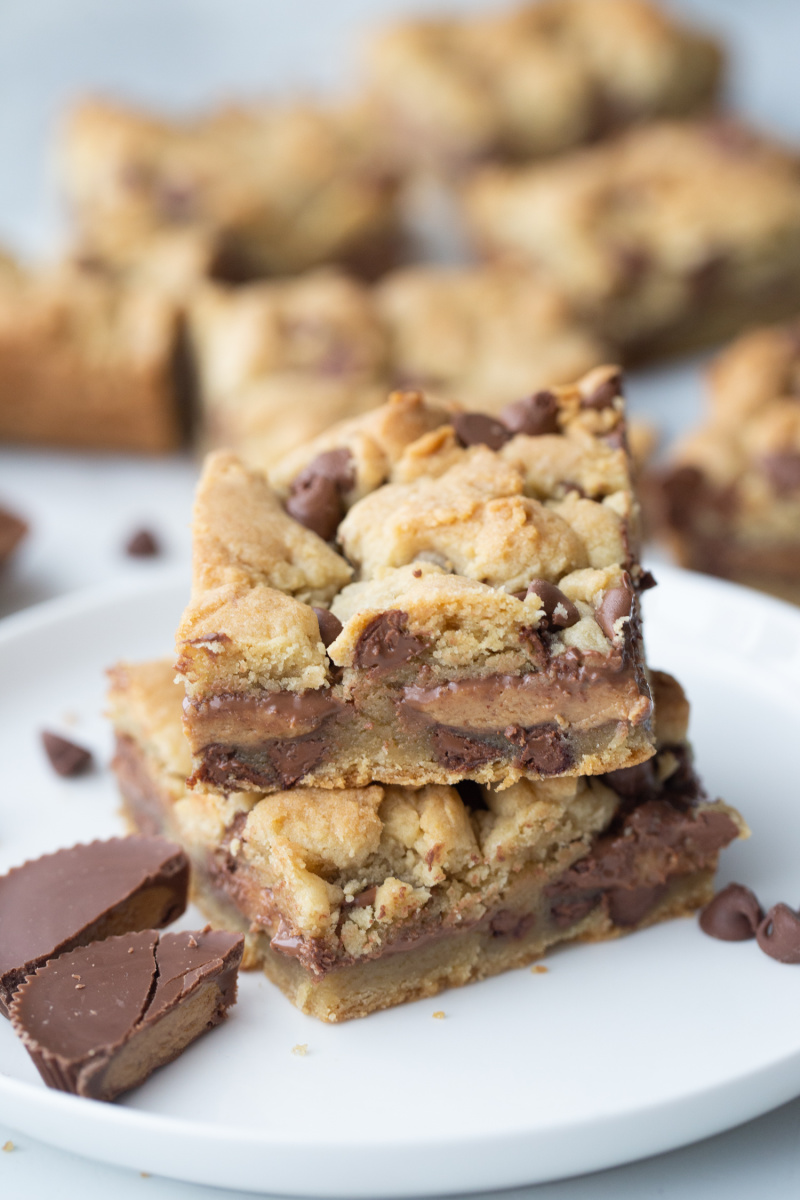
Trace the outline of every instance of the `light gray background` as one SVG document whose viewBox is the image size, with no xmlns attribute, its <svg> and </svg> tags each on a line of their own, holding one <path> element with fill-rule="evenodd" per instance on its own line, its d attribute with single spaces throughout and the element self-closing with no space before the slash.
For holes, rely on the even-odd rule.
<svg viewBox="0 0 800 1200">
<path fill-rule="evenodd" d="M 358 30 L 392 12 L 430 10 L 434 5 L 400 0 L 0 0 L 0 239 L 22 255 L 39 258 L 55 252 L 65 231 L 54 187 L 50 152 L 61 109 L 74 95 L 89 91 L 120 95 L 180 113 L 224 97 L 338 90 L 353 86 Z M 0 452 L 0 498 L 30 518 L 34 533 L 0 583 L 0 615 L 54 595 L 122 575 L 138 576 L 159 566 L 125 559 L 120 547 L 130 531 L 144 523 L 161 533 L 168 562 L 189 565 L 188 523 L 196 466 L 187 456 L 153 460 L 4 448 Z M 800 1178 L 800 1100 L 743 1128 L 688 1149 L 603 1174 L 503 1195 L 532 1200 L 730 1200 L 797 1195 Z M 675 0 L 671 7 L 725 33 L 734 56 L 731 104 L 750 118 L 800 143 L 800 2 L 794 0 Z M 80 1194 L 88 1200 L 107 1196 L 181 1200 L 188 1196 L 234 1197 L 88 1163 L 0 1129 L 0 1144 L 13 1139 L 17 1148 L 0 1156 L 0 1185 L 9 1193 L 24 1189 L 32 1196 Z M 668 438 L 697 418 L 703 392 L 700 360 L 636 374 L 628 386 L 634 413 L 660 425 Z M 485 0 L 452 0 L 437 7 L 462 10 L 488 7 Z"/>
</svg>

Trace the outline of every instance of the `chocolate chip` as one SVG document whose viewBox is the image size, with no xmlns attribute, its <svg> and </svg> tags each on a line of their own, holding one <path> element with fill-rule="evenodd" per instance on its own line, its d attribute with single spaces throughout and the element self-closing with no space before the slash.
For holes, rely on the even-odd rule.
<svg viewBox="0 0 800 1200">
<path fill-rule="evenodd" d="M 787 905 L 780 903 L 770 909 L 757 928 L 756 935 L 759 947 L 767 954 L 782 963 L 793 964 L 800 963 L 800 916 Z"/>
<path fill-rule="evenodd" d="M 342 493 L 349 491 L 355 484 L 355 471 L 351 451 L 345 447 L 324 452 L 315 457 L 299 474 L 294 481 L 294 485 L 303 484 L 317 477 L 323 477 L 330 480 L 336 484 Z"/>
<path fill-rule="evenodd" d="M 621 927 L 630 927 L 638 924 L 665 894 L 667 890 L 667 884 L 609 889 L 606 895 L 606 901 L 609 916 L 614 925 Z"/>
<path fill-rule="evenodd" d="M 344 514 L 344 507 L 339 488 L 334 481 L 321 475 L 313 477 L 302 483 L 295 481 L 285 507 L 288 514 L 306 528 L 315 533 L 325 541 L 331 541 L 335 536 L 340 522 Z"/>
<path fill-rule="evenodd" d="M 613 642 L 617 636 L 615 628 L 616 622 L 623 618 L 630 618 L 633 612 L 635 594 L 628 575 L 624 574 L 622 585 L 609 589 L 604 595 L 595 615 L 598 624 L 609 640 Z"/>
<path fill-rule="evenodd" d="M 575 604 L 555 585 L 547 581 L 535 578 L 529 585 L 527 591 L 528 595 L 537 595 L 542 602 L 543 610 L 543 616 L 540 620 L 539 629 L 548 632 L 554 630 L 569 628 L 575 625 L 580 619 L 580 614 Z"/>
<path fill-rule="evenodd" d="M 514 758 L 514 765 L 521 768 L 532 769 L 542 776 L 561 774 L 572 765 L 573 759 L 570 745 L 561 729 L 555 723 L 542 723 L 527 729 L 519 726 L 509 726 L 504 731 L 504 735 L 511 743 L 520 747 L 522 751 Z"/>
<path fill-rule="evenodd" d="M 615 373 L 600 384 L 587 396 L 583 396 L 581 400 L 581 407 L 599 410 L 612 406 L 615 399 L 622 395 L 621 378 L 620 373 Z"/>
<path fill-rule="evenodd" d="M 335 615 L 325 608 L 313 607 L 313 611 L 317 617 L 321 639 L 326 649 L 333 643 L 342 631 L 342 624 Z"/>
<path fill-rule="evenodd" d="M 352 902 L 351 906 L 358 908 L 372 906 L 375 901 L 377 893 L 377 886 L 370 886 L 354 896 Z"/>
<path fill-rule="evenodd" d="M 431 738 L 434 756 L 437 763 L 449 771 L 461 773 L 473 771 L 479 767 L 500 757 L 500 752 L 497 747 L 487 742 L 444 726 L 437 726 L 432 731 Z"/>
<path fill-rule="evenodd" d="M 763 456 L 762 461 L 763 468 L 776 493 L 782 496 L 792 494 L 800 489 L 800 454 L 791 451 L 773 453 Z"/>
<path fill-rule="evenodd" d="M 738 884 L 732 883 L 720 891 L 702 911 L 699 919 L 700 929 L 709 936 L 726 941 L 743 941 L 756 937 L 757 929 L 764 918 L 764 914 L 754 893 L 748 888 Z"/>
<path fill-rule="evenodd" d="M 282 788 L 290 788 L 294 786 L 319 763 L 324 756 L 326 747 L 323 741 L 311 739 L 286 739 L 288 740 L 268 742 L 267 757 Z"/>
<path fill-rule="evenodd" d="M 482 444 L 497 452 L 512 436 L 511 432 L 499 421 L 487 415 L 479 413 L 458 413 L 452 418 L 452 423 L 457 436 L 465 447 Z"/>
<path fill-rule="evenodd" d="M 84 773 L 92 764 L 93 758 L 90 751 L 70 741 L 50 732 L 44 731 L 41 736 L 45 751 L 54 770 L 61 776 L 69 777 Z"/>
<path fill-rule="evenodd" d="M 366 626 L 358 640 L 354 653 L 354 665 L 361 670 L 376 669 L 379 673 L 393 670 L 418 656 L 425 647 L 424 641 L 407 631 L 408 614 L 397 610 L 388 610 L 375 618 Z"/>
<path fill-rule="evenodd" d="M 489 926 L 490 932 L 493 937 L 502 937 L 514 940 L 520 940 L 532 929 L 536 921 L 536 915 L 532 913 L 521 914 L 510 910 L 501 910 L 491 918 Z"/>
<path fill-rule="evenodd" d="M 155 557 L 161 553 L 161 547 L 157 538 L 150 530 L 142 528 L 131 536 L 125 546 L 125 553 L 132 557 Z"/>
<path fill-rule="evenodd" d="M 523 434 L 531 436 L 537 436 L 545 434 L 556 434 L 560 432 L 558 417 L 559 408 L 555 393 L 543 389 L 528 397 L 508 405 L 502 410 L 501 421 L 512 434 Z"/>
<path fill-rule="evenodd" d="M 293 518 L 326 541 L 333 540 L 345 510 L 343 494 L 351 489 L 356 479 L 350 451 L 346 448 L 340 448 L 320 454 L 301 471 L 292 483 L 290 495 L 286 502 L 286 510 Z"/>
<path fill-rule="evenodd" d="M 652 573 L 648 570 L 643 570 L 639 575 L 637 583 L 639 592 L 642 593 L 651 589 L 657 586 L 657 581 Z"/>
<path fill-rule="evenodd" d="M 576 924 L 590 914 L 597 905 L 599 900 L 599 894 L 568 897 L 558 899 L 551 903 L 550 918 L 553 924 L 560 930 Z"/>
</svg>

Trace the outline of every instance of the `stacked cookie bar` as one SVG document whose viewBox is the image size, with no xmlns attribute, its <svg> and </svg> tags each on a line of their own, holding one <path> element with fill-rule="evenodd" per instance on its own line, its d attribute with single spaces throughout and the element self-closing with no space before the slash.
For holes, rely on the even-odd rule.
<svg viewBox="0 0 800 1200">
<path fill-rule="evenodd" d="M 638 562 L 638 508 L 631 486 L 619 372 L 601 367 L 570 386 L 536 394 L 495 417 L 428 402 L 418 393 L 395 393 L 382 408 L 336 426 L 284 460 L 268 479 L 225 451 L 209 457 L 197 495 L 192 596 L 177 631 L 178 681 L 170 664 L 122 665 L 113 674 L 111 706 L 118 737 L 117 769 L 129 817 L 142 830 L 169 830 L 192 854 L 198 899 L 217 919 L 248 931 L 249 954 L 302 1010 L 335 1022 L 530 962 L 557 940 L 604 937 L 693 909 L 708 899 L 718 852 L 745 829 L 737 813 L 704 797 L 685 741 L 688 710 L 679 685 L 645 667 L 638 595 L 650 582 Z"/>
<path fill-rule="evenodd" d="M 800 603 L 800 328 L 795 323 L 756 330 L 736 341 L 716 359 L 709 372 L 710 411 L 705 422 L 678 443 L 665 470 L 653 472 L 646 493 L 654 531 L 665 539 L 683 566 L 728 578 Z"/>
</svg>

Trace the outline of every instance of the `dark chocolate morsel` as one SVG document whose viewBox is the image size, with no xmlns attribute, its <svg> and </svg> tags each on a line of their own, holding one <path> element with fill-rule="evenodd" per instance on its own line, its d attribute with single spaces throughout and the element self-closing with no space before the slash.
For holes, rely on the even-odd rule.
<svg viewBox="0 0 800 1200">
<path fill-rule="evenodd" d="M 326 609 L 318 607 L 313 607 L 313 611 L 317 617 L 320 633 L 320 637 L 326 649 L 333 643 L 342 631 L 342 624 L 335 615 Z"/>
<path fill-rule="evenodd" d="M 757 928 L 756 935 L 759 947 L 769 956 L 783 963 L 790 964 L 800 963 L 800 915 L 785 904 L 779 903 L 770 909 Z"/>
<path fill-rule="evenodd" d="M 667 892 L 667 884 L 640 886 L 629 888 L 624 887 L 610 889 L 607 893 L 607 904 L 609 917 L 616 926 L 629 927 L 638 924 Z"/>
<path fill-rule="evenodd" d="M 520 753 L 514 758 L 514 765 L 523 768 L 532 769 L 543 776 L 561 774 L 572 765 L 573 758 L 569 744 L 561 729 L 554 723 L 546 722 L 527 728 L 515 725 L 507 727 L 504 731 L 505 737 L 513 744 L 520 747 Z"/>
<path fill-rule="evenodd" d="M 344 508 L 339 487 L 335 481 L 323 475 L 309 477 L 304 483 L 296 480 L 292 487 L 292 491 L 286 502 L 286 510 L 291 517 L 327 542 L 334 538 L 340 522 L 344 514 Z"/>
<path fill-rule="evenodd" d="M 617 373 L 609 377 L 600 384 L 587 396 L 583 396 L 581 400 L 581 407 L 599 410 L 612 406 L 615 399 L 623 394 L 621 384 L 621 375 Z"/>
<path fill-rule="evenodd" d="M 736 883 L 732 883 L 720 891 L 702 911 L 699 918 L 700 929 L 709 936 L 726 941 L 744 941 L 756 937 L 757 930 L 763 919 L 764 915 L 756 896 L 750 889 Z"/>
<path fill-rule="evenodd" d="M 637 583 L 638 589 L 640 593 L 650 590 L 657 586 L 657 581 L 652 573 L 648 570 L 645 570 L 640 573 Z"/>
<path fill-rule="evenodd" d="M 355 484 L 355 471 L 351 451 L 344 446 L 336 449 L 324 452 L 315 457 L 298 475 L 294 481 L 294 485 L 302 485 L 317 477 L 323 477 L 334 482 L 342 493 L 349 491 Z"/>
<path fill-rule="evenodd" d="M 391 671 L 418 656 L 426 644 L 418 637 L 409 633 L 407 629 L 408 614 L 397 610 L 388 610 L 372 620 L 365 628 L 359 638 L 354 651 L 354 665 L 361 670 L 375 669 L 379 672 Z"/>
<path fill-rule="evenodd" d="M 433 751 L 436 762 L 448 771 L 467 773 L 501 757 L 499 749 L 490 743 L 457 730 L 442 726 L 437 726 L 432 729 L 431 738 Z"/>
<path fill-rule="evenodd" d="M 576 624 L 580 619 L 580 614 L 577 608 L 556 585 L 542 579 L 535 579 L 528 585 L 527 595 L 536 594 L 542 602 L 543 612 L 543 617 L 540 621 L 539 628 L 545 631 L 569 628 Z"/>
<path fill-rule="evenodd" d="M 85 748 L 57 735 L 47 731 L 43 731 L 41 736 L 45 751 L 52 766 L 59 775 L 69 777 L 77 775 L 85 771 L 92 765 L 93 759 L 91 752 Z"/>
<path fill-rule="evenodd" d="M 468 412 L 455 414 L 452 423 L 458 438 L 465 447 L 482 444 L 497 452 L 512 436 L 511 432 L 499 421 L 487 415 L 479 413 Z"/>
<path fill-rule="evenodd" d="M 545 434 L 556 434 L 560 432 L 558 417 L 558 403 L 553 391 L 541 390 L 530 396 L 506 406 L 502 411 L 500 417 L 501 421 L 512 434 L 523 434 L 531 436 L 537 436 Z"/>
<path fill-rule="evenodd" d="M 154 557 L 160 554 L 161 548 L 157 539 L 151 531 L 143 528 L 131 536 L 126 544 L 125 549 L 126 554 L 132 557 Z"/>
<path fill-rule="evenodd" d="M 782 496 L 789 495 L 800 490 L 800 453 L 791 451 L 773 453 L 766 455 L 762 458 L 762 466 L 772 486 L 777 494 Z"/>
<path fill-rule="evenodd" d="M 616 636 L 615 625 L 622 618 L 630 618 L 633 612 L 635 594 L 629 578 L 626 574 L 621 585 L 610 589 L 605 593 L 595 614 L 597 622 L 609 640 L 613 642 Z"/>
</svg>

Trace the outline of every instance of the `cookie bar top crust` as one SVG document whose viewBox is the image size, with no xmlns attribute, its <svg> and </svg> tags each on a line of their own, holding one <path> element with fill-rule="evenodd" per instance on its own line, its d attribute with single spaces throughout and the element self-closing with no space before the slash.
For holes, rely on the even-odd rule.
<svg viewBox="0 0 800 1200">
<path fill-rule="evenodd" d="M 129 818 L 143 830 L 164 830 L 180 840 L 192 858 L 196 897 L 213 918 L 247 931 L 246 964 L 261 964 L 298 1005 L 326 1019 L 342 1019 L 530 961 L 563 937 L 609 936 L 661 916 L 690 911 L 711 897 L 711 875 L 719 849 L 747 831 L 737 812 L 720 803 L 709 803 L 695 773 L 686 739 L 689 709 L 680 685 L 665 673 L 653 672 L 657 754 L 642 765 L 603 776 L 520 781 L 501 792 L 475 784 L 327 789 L 305 788 L 269 794 L 185 787 L 182 760 L 172 761 L 169 746 L 180 734 L 181 693 L 166 662 L 126 666 L 113 676 L 111 707 L 118 740 L 115 767 Z M 362 966 L 392 961 L 394 976 L 361 976 Z M 414 982 L 420 972 L 440 981 L 429 987 Z M 336 977 L 337 997 L 319 988 Z M 443 973 L 435 946 L 449 965 Z"/>
<path fill-rule="evenodd" d="M 372 275 L 387 267 L 398 238 L 395 205 L 396 181 L 386 165 L 371 113 L 363 106 L 324 110 L 310 105 L 227 107 L 192 120 L 169 122 L 102 100 L 87 100 L 69 115 L 60 150 L 62 178 L 86 249 L 108 261 L 129 260 L 132 246 L 145 245 L 153 235 L 190 228 L 216 242 L 216 275 L 236 279 L 290 273 L 329 261 L 339 261 Z"/>
<path fill-rule="evenodd" d="M 186 730 L 195 759 L 194 779 L 224 786 L 281 789 L 299 783 L 349 787 L 377 781 L 413 784 L 453 782 L 463 777 L 508 784 L 524 776 L 595 773 L 640 762 L 652 753 L 649 691 L 643 668 L 637 592 L 644 581 L 638 559 L 638 510 L 631 489 L 619 371 L 612 367 L 593 370 L 575 385 L 540 393 L 508 408 L 502 420 L 427 404 L 418 393 L 396 393 L 383 408 L 334 428 L 282 464 L 271 483 L 224 452 L 208 458 L 194 513 L 194 594 L 177 631 L 178 671 L 186 686 Z"/>
<path fill-rule="evenodd" d="M 480 246 L 491 255 L 506 256 L 532 264 L 567 295 L 595 329 L 633 353 L 670 347 L 731 332 L 774 311 L 774 319 L 797 309 L 800 250 L 800 174 L 797 154 L 730 119 L 656 122 L 553 162 L 520 169 L 488 168 L 476 174 L 463 190 L 466 215 Z"/>
<path fill-rule="evenodd" d="M 714 99 L 720 80 L 723 57 L 717 44 L 641 0 L 606 0 L 599 6 L 588 0 L 552 0 L 521 5 L 499 14 L 406 21 L 376 34 L 368 48 L 367 61 L 372 94 L 386 116 L 400 151 L 413 161 L 424 159 L 457 163 L 488 154 L 523 159 L 556 153 L 643 118 L 689 114 L 705 107 Z"/>
<path fill-rule="evenodd" d="M 796 600 L 800 597 L 800 325 L 764 328 L 743 336 L 716 359 L 709 372 L 710 411 L 707 420 L 678 444 L 667 467 L 650 478 L 646 492 L 655 530 L 667 538 L 680 561 L 689 567 L 732 579 Z"/>
</svg>

